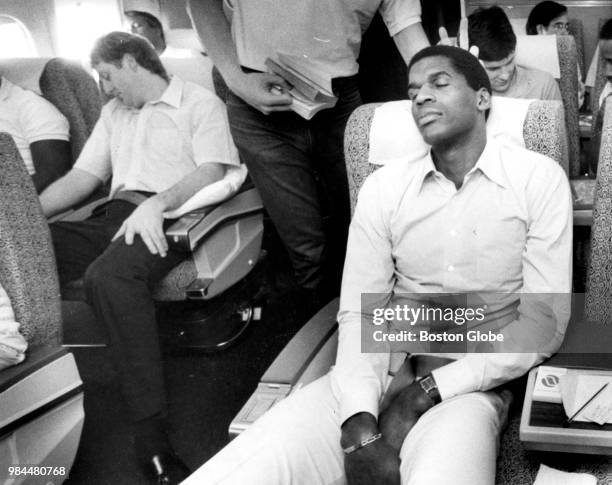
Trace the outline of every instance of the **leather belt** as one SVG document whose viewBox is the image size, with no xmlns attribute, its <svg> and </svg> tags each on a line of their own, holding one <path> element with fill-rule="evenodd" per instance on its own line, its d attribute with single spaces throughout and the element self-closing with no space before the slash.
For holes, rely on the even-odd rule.
<svg viewBox="0 0 612 485">
<path fill-rule="evenodd" d="M 154 193 L 139 191 L 119 191 L 113 196 L 113 200 L 122 200 L 133 204 L 137 206 L 146 200 L 151 196 L 155 194 Z"/>
</svg>

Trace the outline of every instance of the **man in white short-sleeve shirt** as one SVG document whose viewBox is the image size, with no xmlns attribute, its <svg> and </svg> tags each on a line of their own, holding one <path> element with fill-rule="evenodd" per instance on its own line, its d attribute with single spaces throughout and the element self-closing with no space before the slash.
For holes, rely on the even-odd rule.
<svg viewBox="0 0 612 485">
<path fill-rule="evenodd" d="M 350 215 L 348 189 L 343 152 L 344 129 L 351 112 L 361 104 L 356 75 L 359 69 L 357 61 L 363 35 L 375 14 L 379 11 L 405 61 L 429 43 L 422 29 L 420 1 L 415 0 L 361 0 L 339 1 L 297 0 L 226 0 L 233 8 L 231 27 L 223 11 L 222 0 L 192 0 L 188 3 L 193 24 L 230 91 L 227 98 L 228 114 L 235 142 L 280 236 L 288 250 L 296 279 L 304 291 L 304 300 L 311 299 L 314 308 L 338 293 Z M 291 111 L 292 97 L 288 94 L 290 87 L 281 77 L 268 73 L 265 63 L 267 58 L 275 59 L 280 53 L 289 55 L 300 62 L 307 77 L 311 72 L 322 86 L 334 91 L 339 99 L 334 107 L 320 111 L 308 120 Z M 323 225 L 323 215 L 329 215 L 329 224 Z"/>
<path fill-rule="evenodd" d="M 151 44 L 143 37 L 123 32 L 113 32 L 98 40 L 91 55 L 92 66 L 98 71 L 103 89 L 114 98 L 104 106 L 100 118 L 73 169 L 41 194 L 42 207 L 47 216 L 62 212 L 85 198 L 104 182 L 111 180 L 110 200 L 83 222 L 54 222 L 51 227 L 61 286 L 83 277 L 86 296 L 98 319 L 107 328 L 113 360 L 118 369 L 128 417 L 134 428 L 138 457 L 160 483 L 179 483 L 187 469 L 173 453 L 165 435 L 165 393 L 152 290 L 168 271 L 184 259 L 185 254 L 167 245 L 164 231 L 173 221 L 164 219 L 164 212 L 178 208 L 204 187 L 222 179 L 227 169 L 239 165 L 238 155 L 230 134 L 224 105 L 212 92 L 176 77 L 170 79 Z"/>
<path fill-rule="evenodd" d="M 8 133 L 14 140 L 29 173 L 32 177 L 36 188 L 39 192 L 70 169 L 69 123 L 56 107 L 43 98 L 10 82 L 7 78 L 0 77 L 0 130 Z"/>
</svg>

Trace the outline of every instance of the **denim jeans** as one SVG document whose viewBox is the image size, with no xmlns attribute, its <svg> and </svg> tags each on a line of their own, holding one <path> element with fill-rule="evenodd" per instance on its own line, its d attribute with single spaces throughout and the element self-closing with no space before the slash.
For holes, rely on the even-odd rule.
<svg viewBox="0 0 612 485">
<path fill-rule="evenodd" d="M 262 197 L 265 206 L 289 254 L 297 281 L 302 288 L 338 294 L 350 219 L 350 208 L 347 178 L 343 150 L 344 129 L 349 116 L 362 102 L 355 77 L 334 79 L 333 87 L 340 100 L 334 108 L 321 111 L 308 121 L 291 111 L 263 115 L 232 93 L 228 93 L 227 105 L 231 131 L 241 157 Z M 324 212 L 329 214 L 329 225 L 323 222 Z"/>
</svg>

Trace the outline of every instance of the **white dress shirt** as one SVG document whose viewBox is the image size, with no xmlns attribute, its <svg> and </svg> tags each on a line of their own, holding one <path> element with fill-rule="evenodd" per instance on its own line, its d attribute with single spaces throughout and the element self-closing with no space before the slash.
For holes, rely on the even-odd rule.
<svg viewBox="0 0 612 485">
<path fill-rule="evenodd" d="M 340 397 L 340 421 L 364 410 L 378 417 L 379 403 L 388 380 L 392 352 L 362 353 L 362 293 L 382 294 L 380 305 L 389 305 L 392 295 L 434 293 L 493 292 L 487 312 L 488 327 L 500 330 L 511 347 L 496 346 L 497 353 L 468 353 L 451 356 L 458 359 L 433 371 L 442 399 L 469 392 L 490 389 L 521 375 L 556 350 L 561 343 L 569 317 L 571 283 L 572 203 L 568 180 L 561 167 L 549 158 L 519 147 L 503 144 L 490 139 L 476 164 L 466 176 L 460 190 L 436 168 L 429 153 L 414 163 L 392 162 L 373 173 L 363 185 L 350 228 L 338 319 L 340 325 L 339 346 L 336 365 L 332 373 L 332 385 Z M 528 294 L 552 294 L 550 305 L 541 305 L 528 299 Z M 525 352 L 515 353 L 522 344 Z"/>
<path fill-rule="evenodd" d="M 120 190 L 144 191 L 158 193 L 166 190 L 204 163 L 219 163 L 231 166 L 240 166 L 238 154 L 230 133 L 225 105 L 215 94 L 193 83 L 184 82 L 174 75 L 162 96 L 157 100 L 147 103 L 140 109 L 129 108 L 115 98 L 103 107 L 100 118 L 74 166 L 106 182 L 112 174 L 111 198 Z"/>
<path fill-rule="evenodd" d="M 35 174 L 35 169 L 31 154 L 30 145 L 35 142 L 45 140 L 54 140 L 69 141 L 69 124 L 67 120 L 53 104 L 35 93 L 24 89 L 12 83 L 7 78 L 1 78 L 0 93 L 0 130 L 8 133 L 13 138 L 30 175 Z"/>
</svg>

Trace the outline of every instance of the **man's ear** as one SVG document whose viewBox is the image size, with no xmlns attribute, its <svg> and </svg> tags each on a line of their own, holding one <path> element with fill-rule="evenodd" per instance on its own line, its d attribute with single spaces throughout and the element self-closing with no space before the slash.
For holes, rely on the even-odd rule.
<svg viewBox="0 0 612 485">
<path fill-rule="evenodd" d="M 491 94 L 483 87 L 478 90 L 477 95 L 477 106 L 478 110 L 483 112 L 491 108 Z"/>
<path fill-rule="evenodd" d="M 123 58 L 122 59 L 122 65 L 123 67 L 127 67 L 132 70 L 134 71 L 138 68 L 138 64 L 132 54 L 124 54 Z"/>
</svg>

